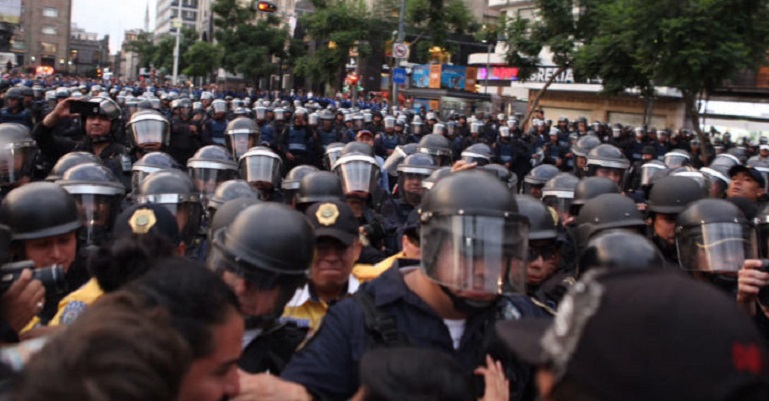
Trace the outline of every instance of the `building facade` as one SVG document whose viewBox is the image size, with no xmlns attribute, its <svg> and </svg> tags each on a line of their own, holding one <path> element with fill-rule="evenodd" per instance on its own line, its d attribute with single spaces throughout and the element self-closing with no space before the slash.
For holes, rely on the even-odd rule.
<svg viewBox="0 0 769 401">
<path fill-rule="evenodd" d="M 120 78 L 130 82 L 138 80 L 140 64 L 140 62 L 138 54 L 128 49 L 128 44 L 137 39 L 142 32 L 141 30 L 129 30 L 125 32 L 121 50 L 119 54 L 119 58 L 118 67 L 116 67 L 116 72 Z"/>
<path fill-rule="evenodd" d="M 101 40 L 97 33 L 89 33 L 73 24 L 71 30 L 69 53 L 66 70 L 71 74 L 84 75 L 92 75 L 96 71 L 111 67 L 109 43 L 109 35 L 105 35 Z"/>
<path fill-rule="evenodd" d="M 56 71 L 66 70 L 69 59 L 69 47 L 72 4 L 72 0 L 21 0 L 22 9 L 20 22 L 13 40 L 12 52 L 17 53 L 18 64 L 29 67 L 52 67 Z"/>
<path fill-rule="evenodd" d="M 183 26 L 192 29 L 197 29 L 200 0 L 158 0 L 157 3 L 154 36 L 156 40 L 160 40 L 165 36 L 176 31 L 173 25 L 174 19 L 178 18 L 179 10 L 179 1 L 181 1 L 181 15 Z M 208 7 L 210 10 L 210 0 Z"/>
</svg>

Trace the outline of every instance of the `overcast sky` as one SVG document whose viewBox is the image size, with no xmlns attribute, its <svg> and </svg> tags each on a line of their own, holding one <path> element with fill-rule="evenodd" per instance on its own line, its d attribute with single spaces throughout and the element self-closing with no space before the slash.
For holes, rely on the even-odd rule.
<svg viewBox="0 0 769 401">
<path fill-rule="evenodd" d="M 115 54 L 120 48 L 126 30 L 144 28 L 145 11 L 148 3 L 150 12 L 150 30 L 154 29 L 154 24 L 156 8 L 156 0 L 72 0 L 72 20 L 78 27 L 83 28 L 87 31 L 97 33 L 101 36 L 110 34 L 110 53 Z"/>
</svg>

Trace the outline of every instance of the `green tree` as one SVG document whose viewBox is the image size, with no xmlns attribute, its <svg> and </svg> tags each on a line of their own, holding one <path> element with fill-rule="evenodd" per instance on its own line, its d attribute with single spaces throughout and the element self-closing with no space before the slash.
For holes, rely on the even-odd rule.
<svg viewBox="0 0 769 401">
<path fill-rule="evenodd" d="M 519 68 L 519 78 L 522 82 L 530 79 L 541 65 L 540 55 L 545 48 L 552 54 L 552 60 L 557 68 L 555 72 L 529 104 L 522 124 L 527 124 L 531 111 L 536 109 L 543 95 L 558 76 L 573 66 L 577 50 L 591 41 L 595 27 L 600 25 L 594 11 L 594 6 L 604 0 L 537 0 L 536 18 L 527 18 L 519 16 L 515 19 L 501 20 L 499 24 L 507 41 L 506 60 L 509 64 Z M 633 29 L 631 24 L 626 29 Z"/>
<path fill-rule="evenodd" d="M 213 4 L 212 9 L 215 16 L 216 38 L 223 51 L 221 66 L 230 72 L 242 74 L 246 80 L 253 82 L 278 71 L 272 60 L 274 56 L 289 63 L 291 54 L 287 50 L 292 49 L 287 29 L 280 26 L 280 22 L 275 16 L 269 15 L 262 20 L 256 21 L 256 13 L 251 2 L 247 4 L 236 0 L 218 0 Z"/>
<path fill-rule="evenodd" d="M 192 77 L 206 77 L 221 66 L 221 62 L 225 51 L 219 45 L 201 41 L 197 41 L 184 54 L 184 59 L 187 66 L 183 71 L 183 74 Z"/>
<path fill-rule="evenodd" d="M 152 62 L 155 68 L 162 71 L 166 74 L 172 73 L 174 59 L 173 55 L 175 46 L 176 38 L 172 33 L 164 36 L 155 46 L 155 52 L 153 53 Z M 186 68 L 186 62 L 183 56 L 190 47 L 196 42 L 197 34 L 195 30 L 184 26 L 181 31 L 180 45 L 179 72 Z"/>
<path fill-rule="evenodd" d="M 681 92 L 689 121 L 698 135 L 702 136 L 700 125 L 699 100 L 707 98 L 727 80 L 744 70 L 756 67 L 763 58 L 769 43 L 769 6 L 765 0 L 736 1 L 732 0 L 658 0 L 653 2 L 641 0 L 604 0 L 594 8 L 602 23 L 594 28 L 595 39 L 578 51 L 577 63 L 582 74 L 602 78 L 605 91 L 618 92 L 628 88 L 639 88 L 648 92 L 656 85 L 676 88 Z"/>
<path fill-rule="evenodd" d="M 131 41 L 126 45 L 128 50 L 137 54 L 139 59 L 139 65 L 142 67 L 147 68 L 151 67 L 157 51 L 157 47 L 154 43 L 152 33 L 146 32 L 140 32 L 135 40 Z"/>
</svg>

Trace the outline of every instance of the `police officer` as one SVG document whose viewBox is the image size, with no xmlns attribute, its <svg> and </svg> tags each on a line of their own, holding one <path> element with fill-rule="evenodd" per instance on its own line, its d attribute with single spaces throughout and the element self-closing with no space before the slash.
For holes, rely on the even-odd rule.
<svg viewBox="0 0 769 401">
<path fill-rule="evenodd" d="M 435 166 L 432 158 L 424 154 L 414 154 L 407 157 L 398 167 L 398 198 L 394 198 L 385 203 L 381 208 L 382 215 L 387 221 L 390 226 L 395 227 L 396 233 L 395 239 L 402 237 L 403 232 L 403 228 L 409 220 L 409 217 L 421 203 L 423 192 L 422 182 L 436 170 L 437 166 Z M 397 241 L 393 241 L 394 251 L 400 251 Z"/>
<path fill-rule="evenodd" d="M 576 221 L 575 235 L 577 251 L 581 253 L 585 248 L 590 238 L 605 230 L 620 228 L 645 235 L 646 224 L 634 201 L 627 197 L 616 193 L 604 193 L 587 201 L 580 211 Z"/>
<path fill-rule="evenodd" d="M 300 184 L 299 191 L 296 197 L 296 210 L 303 212 L 315 203 L 333 201 L 345 201 L 345 196 L 340 178 L 334 173 L 326 171 L 320 171 L 306 175 L 301 179 Z"/>
<path fill-rule="evenodd" d="M 32 138 L 29 130 L 26 126 L 14 123 L 2 123 L 0 126 L 0 158 L 0 199 L 6 195 L 9 191 L 15 188 L 33 181 L 35 170 L 35 157 L 37 153 L 37 147 L 35 142 Z"/>
<path fill-rule="evenodd" d="M 315 238 L 313 230 L 303 215 L 283 205 L 271 203 L 261 203 L 250 206 L 236 214 L 231 223 L 214 233 L 213 246 L 207 262 L 208 266 L 220 275 L 238 297 L 241 312 L 245 318 L 244 349 L 238 364 L 245 372 L 279 374 L 305 337 L 306 331 L 291 323 L 278 321 L 286 304 L 307 279 L 307 273 L 313 260 L 315 248 Z M 276 225 L 270 230 L 263 230 L 266 220 Z"/>
<path fill-rule="evenodd" d="M 123 135 L 119 133 L 122 129 L 121 111 L 117 104 L 110 99 L 99 98 L 89 100 L 97 110 L 95 114 L 81 116 L 85 130 L 86 136 L 83 140 L 76 142 L 69 138 L 55 136 L 53 131 L 60 121 L 70 118 L 70 99 L 58 103 L 52 112 L 46 116 L 42 123 L 36 125 L 32 135 L 49 165 L 53 165 L 62 155 L 74 151 L 84 151 L 92 153 L 100 157 L 106 166 L 112 170 L 115 175 L 127 184 L 127 176 L 130 172 L 130 160 L 127 149 L 115 139 Z"/>
<path fill-rule="evenodd" d="M 210 138 L 206 138 L 202 128 L 199 123 L 193 120 L 192 109 L 192 104 L 189 98 L 175 99 L 172 103 L 173 116 L 170 121 L 171 126 L 169 143 L 167 147 L 167 152 L 180 164 L 186 164 L 187 160 L 202 146 L 210 143 Z"/>
<path fill-rule="evenodd" d="M 499 320 L 523 318 L 541 314 L 526 298 L 519 295 L 501 295 L 501 283 L 508 279 L 515 289 L 525 282 L 525 237 L 521 236 L 527 225 L 518 213 L 516 203 L 510 191 L 495 178 L 481 170 L 458 173 L 439 181 L 425 200 L 421 215 L 421 235 L 422 261 L 421 268 L 404 274 L 395 267 L 385 271 L 379 279 L 362 288 L 356 296 L 341 301 L 329 310 L 320 329 L 309 343 L 293 357 L 282 373 L 282 380 L 271 376 L 243 377 L 240 396 L 258 398 L 268 388 L 276 392 L 278 398 L 293 394 L 299 399 L 311 399 L 310 393 L 321 399 L 349 399 L 357 390 L 357 364 L 365 351 L 374 347 L 401 344 L 438 348 L 455 356 L 468 371 L 486 363 L 486 357 L 501 358 L 511 384 L 510 399 L 517 400 L 525 398 L 530 389 L 526 386 L 531 376 L 529 369 L 493 351 L 488 345 L 493 342 L 493 323 Z M 251 380 L 259 380 L 264 386 L 247 386 Z M 473 231 L 472 240 L 467 235 Z M 478 192 L 488 196 L 479 197 Z"/>
<path fill-rule="evenodd" d="M 607 144 L 603 144 L 594 148 L 588 153 L 586 164 L 587 171 L 586 176 L 590 177 L 594 176 L 607 178 L 615 182 L 619 186 L 623 188 L 626 170 L 631 166 L 620 149 L 612 145 Z"/>
<path fill-rule="evenodd" d="M 9 89 L 4 94 L 3 99 L 6 100 L 6 107 L 0 108 L 0 123 L 17 123 L 25 126 L 31 129 L 33 126 L 33 116 L 31 111 L 25 108 L 23 103 L 24 97 L 22 92 L 22 88 L 14 87 Z"/>
<path fill-rule="evenodd" d="M 325 149 L 329 144 L 341 141 L 341 136 L 338 128 L 334 126 L 334 115 L 329 109 L 323 109 L 318 115 L 320 124 L 317 128 L 318 139 L 322 148 Z"/>
<path fill-rule="evenodd" d="M 291 121 L 291 124 L 283 129 L 279 141 L 279 148 L 285 156 L 287 167 L 292 168 L 298 165 L 307 164 L 313 164 L 317 161 L 315 152 L 318 150 L 315 147 L 317 143 L 314 132 L 307 126 L 306 117 L 306 112 L 301 113 L 297 113 Z"/>
<path fill-rule="evenodd" d="M 661 178 L 655 182 L 650 191 L 647 206 L 647 220 L 650 226 L 649 231 L 652 241 L 667 261 L 673 266 L 678 266 L 678 256 L 675 241 L 676 218 L 691 203 L 707 196 L 697 182 L 688 177 L 675 176 Z"/>
<path fill-rule="evenodd" d="M 376 134 L 375 139 L 375 145 L 374 147 L 376 155 L 386 159 L 388 157 L 393 153 L 397 146 L 402 145 L 402 137 L 395 131 L 396 121 L 395 117 L 389 115 L 384 118 L 384 131 Z"/>
<path fill-rule="evenodd" d="M 542 199 L 542 189 L 547 182 L 549 180 L 559 174 L 558 168 L 553 165 L 547 164 L 540 165 L 531 170 L 525 177 L 523 187 L 521 191 L 522 194 L 530 195 L 537 199 Z"/>
<path fill-rule="evenodd" d="M 129 142 L 132 146 L 131 153 L 135 161 L 136 160 L 151 152 L 166 151 L 170 142 L 170 123 L 162 114 L 154 110 L 142 110 L 133 114 L 127 126 L 129 133 Z M 177 160 L 177 164 L 182 165 L 186 164 L 186 160 L 180 163 Z"/>
<path fill-rule="evenodd" d="M 210 118 L 207 119 L 205 127 L 206 131 L 205 137 L 210 138 L 212 143 L 221 145 L 225 145 L 225 140 L 224 135 L 229 122 L 227 118 L 227 105 L 225 101 L 221 99 L 217 99 L 212 101 L 210 108 Z"/>
<path fill-rule="evenodd" d="M 290 170 L 282 182 L 282 187 L 284 194 L 286 204 L 296 209 L 296 203 L 302 179 L 306 176 L 319 171 L 315 166 L 305 165 L 300 165 Z"/>
<path fill-rule="evenodd" d="M 242 156 L 239 161 L 239 173 L 241 177 L 259 191 L 263 200 L 282 203 L 284 200 L 280 187 L 282 175 L 283 163 L 281 158 L 273 151 L 269 148 L 262 146 L 258 146 L 251 149 Z"/>
</svg>

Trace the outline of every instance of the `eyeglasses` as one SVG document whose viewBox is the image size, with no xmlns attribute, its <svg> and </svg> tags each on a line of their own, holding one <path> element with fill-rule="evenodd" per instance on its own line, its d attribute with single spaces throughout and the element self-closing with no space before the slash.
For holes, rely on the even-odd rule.
<svg viewBox="0 0 769 401">
<path fill-rule="evenodd" d="M 555 256 L 559 249 L 558 245 L 554 244 L 550 245 L 534 247 L 530 246 L 528 250 L 528 259 L 530 263 L 536 260 L 541 256 L 543 260 L 550 260 Z"/>
</svg>

